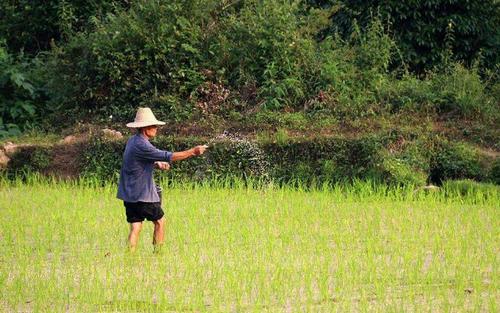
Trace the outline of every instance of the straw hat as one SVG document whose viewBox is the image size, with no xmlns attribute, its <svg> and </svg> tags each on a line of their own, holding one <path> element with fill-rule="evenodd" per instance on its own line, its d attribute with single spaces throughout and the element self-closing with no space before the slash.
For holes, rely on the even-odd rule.
<svg viewBox="0 0 500 313">
<path fill-rule="evenodd" d="M 145 107 L 147 108 L 139 108 L 136 114 L 134 122 L 131 122 L 125 125 L 128 127 L 133 128 L 140 128 L 149 126 L 154 125 L 165 125 L 165 122 L 159 121 L 156 118 L 151 110 L 152 109 Z"/>
</svg>

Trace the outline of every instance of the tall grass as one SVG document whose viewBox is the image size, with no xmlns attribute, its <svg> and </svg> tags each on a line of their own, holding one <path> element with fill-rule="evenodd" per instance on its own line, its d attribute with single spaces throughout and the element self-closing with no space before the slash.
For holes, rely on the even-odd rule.
<svg viewBox="0 0 500 313">
<path fill-rule="evenodd" d="M 152 253 L 152 224 L 145 224 L 137 252 L 131 255 L 126 248 L 127 225 L 122 204 L 115 198 L 116 185 L 97 181 L 63 182 L 34 177 L 27 181 L 0 181 L 0 309 L 7 312 L 83 312 L 184 311 L 243 312 L 420 311 L 498 311 L 498 289 L 499 203 L 498 194 L 491 186 L 473 193 L 451 192 L 415 190 L 409 187 L 392 188 L 370 182 L 356 182 L 351 185 L 326 185 L 308 190 L 303 186 L 289 187 L 272 184 L 249 187 L 248 183 L 222 182 L 207 184 L 189 184 L 163 181 L 164 191 L 163 205 L 167 219 L 166 242 L 160 256 Z"/>
</svg>

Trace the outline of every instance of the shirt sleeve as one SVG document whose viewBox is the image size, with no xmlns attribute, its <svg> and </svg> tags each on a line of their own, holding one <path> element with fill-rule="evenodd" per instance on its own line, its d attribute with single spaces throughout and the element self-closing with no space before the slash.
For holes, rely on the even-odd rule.
<svg viewBox="0 0 500 313">
<path fill-rule="evenodd" d="M 157 149 L 157 148 L 150 144 L 141 144 L 137 146 L 136 147 L 136 156 L 140 159 L 151 161 L 164 161 L 171 162 L 172 156 L 173 153 L 168 151 L 164 150 Z"/>
</svg>

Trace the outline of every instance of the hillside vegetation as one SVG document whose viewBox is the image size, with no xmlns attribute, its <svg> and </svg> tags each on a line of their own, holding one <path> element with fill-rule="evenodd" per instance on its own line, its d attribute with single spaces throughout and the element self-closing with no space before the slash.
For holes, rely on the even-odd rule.
<svg viewBox="0 0 500 313">
<path fill-rule="evenodd" d="M 419 180 L 439 182 L 444 178 L 470 178 L 495 181 L 499 147 L 500 87 L 498 62 L 500 7 L 496 1 L 414 1 L 411 5 L 395 1 L 214 1 L 210 0 L 168 1 L 93 1 L 90 6 L 86 2 L 48 1 L 19 1 L 0 4 L 0 138 L 17 141 L 35 134 L 68 134 L 96 124 L 124 131 L 124 123 L 132 120 L 138 106 L 150 106 L 159 119 L 169 122 L 163 132 L 174 137 L 208 140 L 228 130 L 261 145 L 274 144 L 288 147 L 298 142 L 311 142 L 312 148 L 299 148 L 304 155 L 314 150 L 353 153 L 350 149 L 321 148 L 313 143 L 334 140 L 376 142 L 376 147 L 366 146 L 361 151 L 377 151 L 369 159 L 375 166 L 404 173 L 421 173 Z M 320 160 L 333 160 L 332 166 L 338 170 L 338 158 L 325 153 Z M 452 165 L 447 163 L 458 160 L 469 160 L 478 166 Z M 352 178 L 366 172 L 365 168 L 341 173 Z M 307 166 L 316 168 L 309 160 L 320 161 L 305 156 Z M 435 171 L 443 163 L 453 169 Z"/>
</svg>

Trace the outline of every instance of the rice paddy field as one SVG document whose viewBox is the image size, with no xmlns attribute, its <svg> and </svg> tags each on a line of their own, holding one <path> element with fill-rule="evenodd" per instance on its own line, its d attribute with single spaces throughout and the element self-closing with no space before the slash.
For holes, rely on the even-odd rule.
<svg viewBox="0 0 500 313">
<path fill-rule="evenodd" d="M 368 182 L 310 190 L 271 186 L 258 188 L 179 184 L 163 184 L 163 207 L 167 218 L 166 241 L 159 254 L 152 253 L 152 223 L 145 223 L 137 252 L 132 253 L 127 250 L 126 238 L 129 230 L 122 203 L 115 198 L 116 185 L 97 186 L 92 184 L 46 181 L 26 183 L 5 181 L 0 184 L 0 312 L 365 312 L 498 312 L 500 306 L 499 271 L 500 243 L 500 205 L 497 188 L 463 194 L 446 190 L 430 191 L 380 186 Z"/>
</svg>

